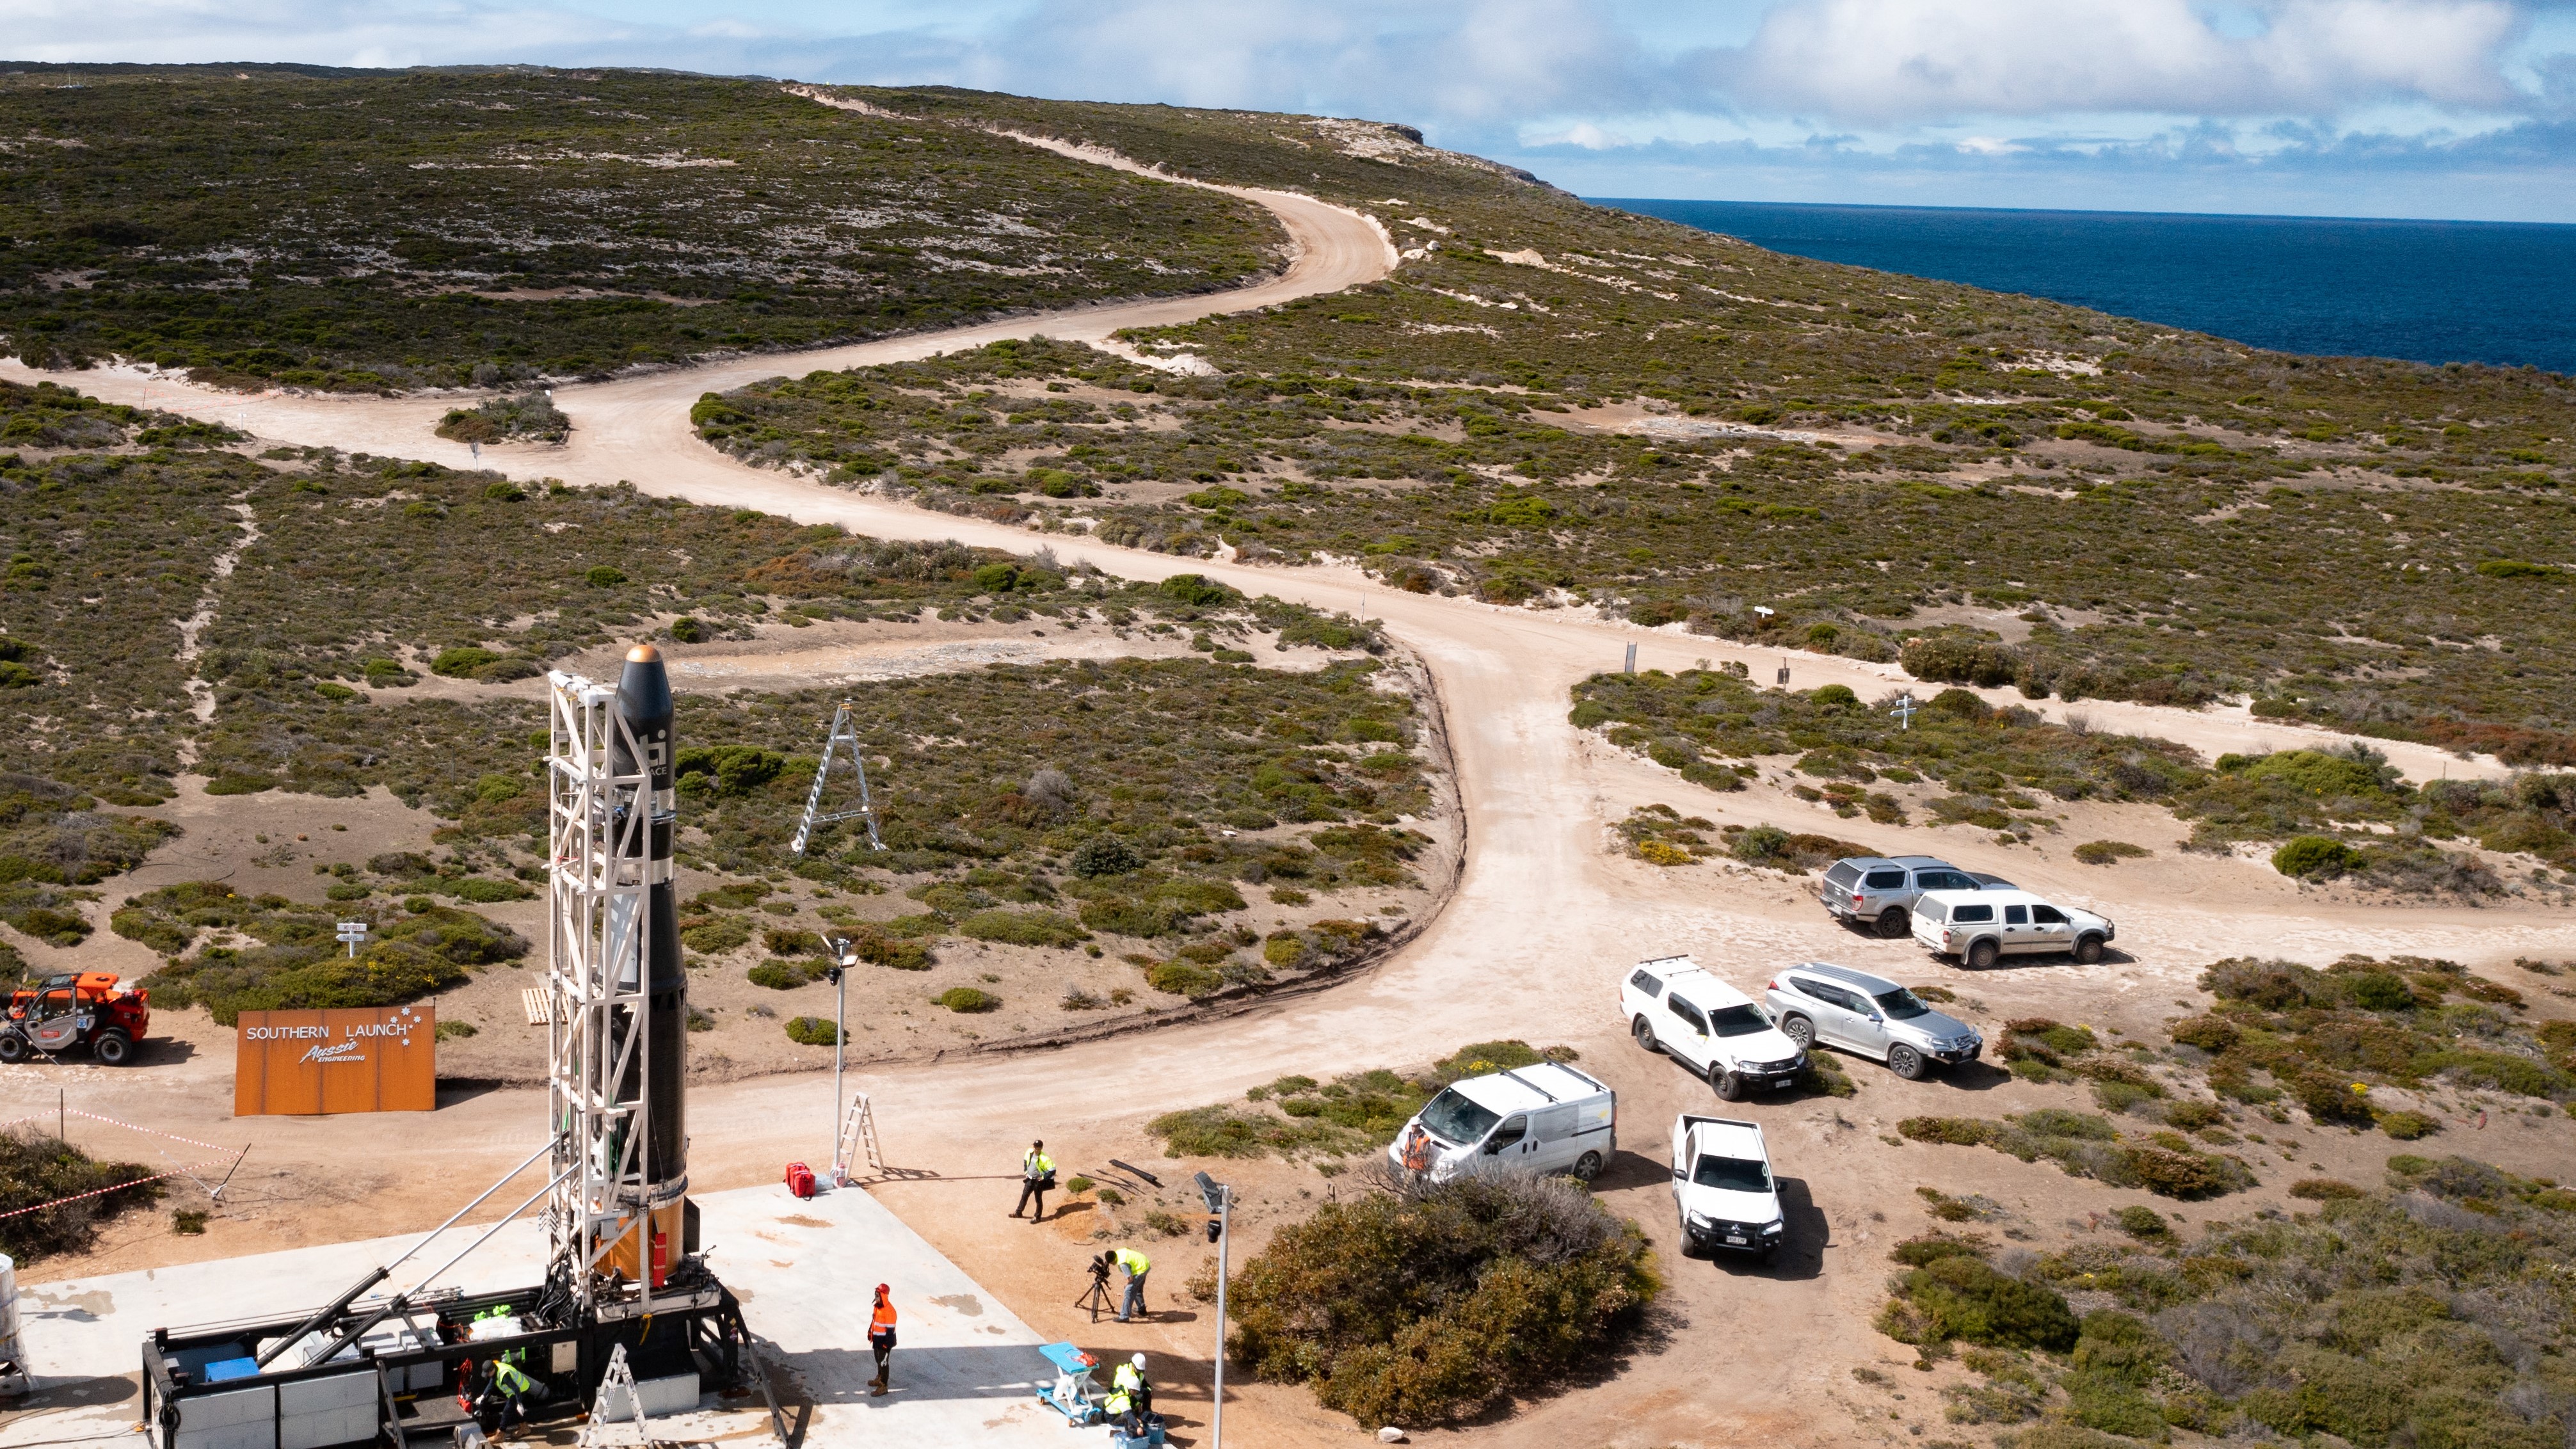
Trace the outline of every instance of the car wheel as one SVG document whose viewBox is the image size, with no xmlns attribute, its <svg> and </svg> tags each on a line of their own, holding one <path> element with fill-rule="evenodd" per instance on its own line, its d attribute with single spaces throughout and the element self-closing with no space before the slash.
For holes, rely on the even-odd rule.
<svg viewBox="0 0 2576 1449">
<path fill-rule="evenodd" d="M 1777 1247 L 1764 1248 L 1757 1257 L 1762 1266 L 1768 1267 L 1772 1264 L 1777 1252 Z"/>
<path fill-rule="evenodd" d="M 1587 1151 L 1577 1160 L 1572 1169 L 1572 1174 L 1577 1180 L 1587 1183 L 1594 1181 L 1602 1171 L 1604 1164 L 1601 1154 L 1597 1151 Z"/>
<path fill-rule="evenodd" d="M 16 1064 L 25 1061 L 30 1054 L 30 1047 L 23 1037 L 13 1032 L 0 1035 L 0 1063 Z"/>
<path fill-rule="evenodd" d="M 1992 938 L 1984 938 L 1972 942 L 1964 956 L 1964 962 L 1969 969 L 1984 970 L 1994 966 L 1999 956 L 1999 947 Z"/>
<path fill-rule="evenodd" d="M 1926 1075 L 1927 1065 L 1925 1058 L 1912 1047 L 1900 1044 L 1891 1047 L 1885 1063 L 1896 1076 L 1909 1081 L 1919 1080 Z"/>
<path fill-rule="evenodd" d="M 1639 1047 L 1650 1053 L 1661 1053 L 1661 1047 L 1653 1027 L 1645 1016 L 1639 1015 L 1632 1024 L 1632 1037 Z"/>
<path fill-rule="evenodd" d="M 133 1057 L 134 1043 L 124 1031 L 112 1029 L 100 1033 L 92 1043 L 94 1057 L 100 1064 L 113 1067 L 129 1064 Z"/>
<path fill-rule="evenodd" d="M 1883 939 L 1896 939 L 1909 935 L 1910 917 L 1905 909 L 1892 907 L 1881 912 L 1876 921 L 1876 934 Z"/>
<path fill-rule="evenodd" d="M 1780 1025 L 1781 1032 L 1803 1051 L 1810 1049 L 1814 1045 L 1815 1036 L 1812 1024 L 1802 1016 L 1793 1014 L 1784 1017 Z"/>
<path fill-rule="evenodd" d="M 2078 940 L 2072 953 L 2076 963 L 2089 965 L 2100 963 L 2104 954 L 2104 944 L 2101 936 L 2087 935 Z"/>
<path fill-rule="evenodd" d="M 1743 1100 L 1746 1091 L 1742 1078 L 1734 1071 L 1712 1066 L 1710 1073 L 1710 1084 L 1719 1098 L 1730 1102 Z"/>
<path fill-rule="evenodd" d="M 1677 1214 L 1677 1250 L 1679 1255 L 1686 1259 L 1697 1257 L 1695 1246 L 1690 1235 L 1686 1216 Z"/>
</svg>

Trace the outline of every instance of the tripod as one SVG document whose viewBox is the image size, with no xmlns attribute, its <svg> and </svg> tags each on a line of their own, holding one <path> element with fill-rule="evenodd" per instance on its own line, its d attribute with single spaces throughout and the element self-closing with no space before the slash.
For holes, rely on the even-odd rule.
<svg viewBox="0 0 2576 1449">
<path fill-rule="evenodd" d="M 1090 1284 L 1086 1292 L 1078 1298 L 1073 1306 L 1087 1309 L 1092 1322 L 1096 1323 L 1103 1312 L 1116 1312 L 1108 1289 L 1109 1265 L 1104 1255 L 1089 1264 Z"/>
</svg>

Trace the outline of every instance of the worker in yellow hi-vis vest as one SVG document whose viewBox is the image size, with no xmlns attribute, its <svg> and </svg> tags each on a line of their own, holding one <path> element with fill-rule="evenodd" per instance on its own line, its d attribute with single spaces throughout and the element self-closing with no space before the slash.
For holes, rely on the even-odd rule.
<svg viewBox="0 0 2576 1449">
<path fill-rule="evenodd" d="M 1132 1318 L 1145 1315 L 1144 1287 L 1151 1262 L 1145 1254 L 1132 1248 L 1121 1247 L 1112 1252 L 1112 1260 L 1127 1273 L 1125 1294 L 1116 1320 L 1122 1323 L 1129 1322 Z"/>
</svg>

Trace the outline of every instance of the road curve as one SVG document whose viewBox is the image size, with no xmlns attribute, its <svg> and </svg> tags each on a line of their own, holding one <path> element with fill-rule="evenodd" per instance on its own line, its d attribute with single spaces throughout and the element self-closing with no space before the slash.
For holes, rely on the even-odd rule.
<svg viewBox="0 0 2576 1449">
<path fill-rule="evenodd" d="M 1661 798 L 1715 813 L 1707 794 L 1565 725 L 1568 687 L 1637 647 L 1640 668 L 1681 669 L 1701 659 L 1743 661 L 1765 682 L 1785 662 L 1798 688 L 1843 682 L 1871 698 L 1905 681 L 1892 666 L 1768 651 L 1564 611 L 1544 612 L 1392 591 L 1350 567 L 1265 568 L 1145 552 L 939 513 L 744 465 L 695 439 L 687 412 L 701 394 L 780 374 L 902 361 L 1033 334 L 1098 343 L 1120 328 L 1173 323 L 1341 290 L 1387 275 L 1396 260 L 1375 225 L 1360 214 L 1290 193 L 1244 190 L 1285 224 L 1297 250 L 1284 274 L 1235 292 L 1092 307 L 803 353 L 749 357 L 556 391 L 576 427 L 568 446 L 491 448 L 479 465 L 513 477 L 601 485 L 626 481 L 649 493 L 766 512 L 883 538 L 946 539 L 1021 551 L 1040 541 L 1120 576 L 1148 580 L 1194 571 L 1251 591 L 1377 619 L 1426 661 L 1442 694 L 1470 836 L 1465 872 L 1443 916 L 1372 977 L 1282 1011 L 1064 1049 L 1040 1072 L 1017 1060 L 991 1059 L 871 1072 L 887 1106 L 967 1132 L 1061 1106 L 1068 1073 L 1125 1079 L 1124 1110 L 1183 1105 L 1290 1070 L 1316 1073 L 1398 1060 L 1432 1014 L 1441 1043 L 1531 1033 L 1530 1022 L 1588 1020 L 1602 979 L 1643 942 L 1727 958 L 1792 956 L 1833 949 L 1814 924 L 1750 924 L 1740 902 L 1682 899 L 1602 851 L 1599 826 L 1611 804 Z M 0 376 L 50 379 L 108 399 L 221 421 L 267 439 L 476 467 L 467 449 L 431 433 L 446 401 L 217 394 L 126 368 L 39 374 L 9 361 Z M 2408 910 L 2385 928 L 2285 909 L 2246 916 L 2173 908 L 2173 960 L 2264 950 L 2303 932 L 2359 949 L 2405 949 L 2462 958 L 2508 948 L 2542 955 L 2576 953 L 2576 926 L 2501 920 L 2490 911 Z M 2343 738 L 2230 713 L 2089 701 L 2073 708 L 2101 729 L 2165 736 L 2206 752 L 2254 751 Z M 812 1091 L 796 1076 L 702 1090 L 699 1121 L 742 1149 L 745 1168 L 771 1154 L 786 1103 Z M 2463 761 L 2431 747 L 2375 740 L 2411 776 L 2501 774 L 2494 760 Z M 1990 864 L 2081 901 L 2094 875 L 2033 863 L 2025 852 Z M 2109 965 L 2068 970 L 2120 991 L 2161 973 Z M 1923 832 L 1914 843 L 1970 860 L 1989 853 Z"/>
</svg>

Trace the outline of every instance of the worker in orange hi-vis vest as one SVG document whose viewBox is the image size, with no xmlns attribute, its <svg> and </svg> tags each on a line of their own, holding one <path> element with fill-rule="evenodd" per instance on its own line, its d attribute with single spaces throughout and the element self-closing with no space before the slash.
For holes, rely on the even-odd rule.
<svg viewBox="0 0 2576 1449">
<path fill-rule="evenodd" d="M 890 1302 L 888 1285 L 880 1284 L 876 1286 L 868 1333 L 868 1340 L 874 1356 L 877 1372 L 870 1386 L 870 1396 L 883 1396 L 889 1389 L 890 1355 L 896 1344 L 896 1311 Z"/>
</svg>

